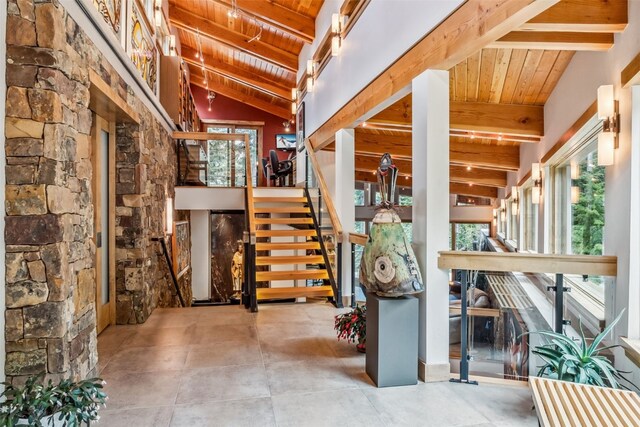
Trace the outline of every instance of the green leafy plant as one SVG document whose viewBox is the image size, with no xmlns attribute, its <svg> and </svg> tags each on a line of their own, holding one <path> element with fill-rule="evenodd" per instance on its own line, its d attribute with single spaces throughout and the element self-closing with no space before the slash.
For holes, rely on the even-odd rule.
<svg viewBox="0 0 640 427">
<path fill-rule="evenodd" d="M 4 382 L 5 390 L 0 396 L 3 401 L 0 405 L 0 425 L 10 427 L 27 423 L 27 425 L 41 427 L 46 426 L 53 426 L 55 422 L 62 422 L 64 426 L 73 427 L 80 426 L 84 423 L 90 426 L 90 422 L 99 420 L 98 409 L 109 399 L 103 389 L 105 382 L 99 378 L 94 378 L 76 382 L 69 380 L 62 380 L 56 385 L 50 380 L 43 385 L 44 374 L 27 378 L 24 387 L 20 387 Z"/>
<path fill-rule="evenodd" d="M 581 339 L 576 341 L 567 335 L 550 331 L 542 331 L 530 332 L 530 334 L 539 334 L 549 339 L 549 343 L 534 348 L 533 353 L 539 356 L 546 362 L 539 371 L 537 375 L 570 382 L 615 388 L 627 388 L 619 380 L 627 380 L 622 375 L 602 353 L 607 350 L 618 347 L 619 345 L 601 346 L 602 342 L 623 316 L 623 312 L 618 317 L 592 340 L 589 345 L 580 324 Z"/>
<path fill-rule="evenodd" d="M 334 328 L 337 332 L 338 336 L 338 340 L 343 339 L 348 341 L 346 342 L 357 343 L 358 351 L 364 351 L 366 344 L 366 305 L 361 306 L 357 306 L 350 312 L 335 316 L 335 323 Z"/>
</svg>

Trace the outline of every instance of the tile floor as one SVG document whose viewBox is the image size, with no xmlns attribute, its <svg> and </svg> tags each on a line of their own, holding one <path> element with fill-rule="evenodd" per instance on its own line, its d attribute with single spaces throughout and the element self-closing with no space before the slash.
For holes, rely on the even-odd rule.
<svg viewBox="0 0 640 427">
<path fill-rule="evenodd" d="M 537 426 L 528 387 L 473 386 L 447 383 L 420 383 L 414 386 L 377 389 L 364 372 L 365 356 L 357 353 L 353 344 L 337 342 L 333 328 L 333 317 L 338 311 L 326 303 L 302 304 L 261 306 L 259 314 L 251 314 L 236 306 L 177 309 L 157 309 L 144 325 L 110 327 L 100 335 L 98 345 L 101 376 L 107 381 L 108 407 L 102 411 L 99 425 L 132 427 L 155 426 L 388 426 L 408 425 L 425 426 Z"/>
</svg>

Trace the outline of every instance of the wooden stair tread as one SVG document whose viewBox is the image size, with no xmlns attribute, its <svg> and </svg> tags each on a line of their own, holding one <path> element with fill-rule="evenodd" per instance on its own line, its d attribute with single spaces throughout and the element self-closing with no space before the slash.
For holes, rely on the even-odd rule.
<svg viewBox="0 0 640 427">
<path fill-rule="evenodd" d="M 328 279 L 329 277 L 327 270 L 323 269 L 310 269 L 306 270 L 276 271 L 260 271 L 256 272 L 256 282 L 268 281 L 291 280 L 303 280 L 307 279 L 314 280 L 319 280 Z"/>
<path fill-rule="evenodd" d="M 299 203 L 297 204 L 303 203 L 307 203 L 307 197 L 254 197 L 254 203 Z"/>
<path fill-rule="evenodd" d="M 263 225 L 266 224 L 281 224 L 290 225 L 297 224 L 295 225 L 309 224 L 313 224 L 313 219 L 305 217 L 300 217 L 298 218 L 255 218 L 255 223 Z"/>
<path fill-rule="evenodd" d="M 275 265 L 298 264 L 324 264 L 324 259 L 322 255 L 313 255 L 309 256 L 256 256 L 256 265 Z"/>
<path fill-rule="evenodd" d="M 307 242 L 295 243 L 283 242 L 281 243 L 256 243 L 256 251 L 282 250 L 319 250 L 321 245 L 317 242 Z"/>
<path fill-rule="evenodd" d="M 256 230 L 256 237 L 286 237 L 290 236 L 303 237 L 313 237 L 317 236 L 315 229 L 297 230 L 299 229 L 291 229 L 289 230 Z"/>
<path fill-rule="evenodd" d="M 302 206 L 300 207 L 257 207 L 254 209 L 255 213 L 309 213 L 311 208 Z"/>
<path fill-rule="evenodd" d="M 286 299 L 306 297 L 330 297 L 334 295 L 330 285 L 324 286 L 298 287 L 268 288 L 257 288 L 257 297 L 258 301 L 262 300 L 277 299 Z"/>
</svg>

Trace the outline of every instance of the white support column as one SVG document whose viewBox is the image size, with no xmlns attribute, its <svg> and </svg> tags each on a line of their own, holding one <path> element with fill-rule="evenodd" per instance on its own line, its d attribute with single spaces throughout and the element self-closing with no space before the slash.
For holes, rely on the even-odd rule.
<svg viewBox="0 0 640 427">
<path fill-rule="evenodd" d="M 629 259 L 637 261 L 640 256 L 640 195 L 637 190 L 640 188 L 640 86 L 632 86 L 631 132 L 631 157 L 630 162 L 631 166 L 630 199 L 630 238 Z M 634 339 L 640 339 L 640 265 L 633 261 L 629 263 L 628 318 L 628 324 L 627 337 Z"/>
<path fill-rule="evenodd" d="M 427 70 L 412 81 L 412 179 L 413 245 L 425 284 L 426 290 L 420 297 L 419 354 L 419 376 L 426 381 L 438 381 L 450 379 L 449 354 L 449 298 L 448 271 L 437 269 L 438 251 L 448 250 L 449 214 L 449 71 Z"/>
<path fill-rule="evenodd" d="M 342 249 L 342 273 L 341 277 L 342 285 L 343 302 L 347 304 L 347 299 L 350 295 L 351 287 L 351 259 L 350 246 L 347 239 L 348 233 L 354 231 L 355 225 L 355 205 L 354 201 L 355 187 L 355 133 L 354 129 L 342 129 L 335 133 L 335 195 L 334 202 L 343 230 L 344 235 Z"/>
</svg>

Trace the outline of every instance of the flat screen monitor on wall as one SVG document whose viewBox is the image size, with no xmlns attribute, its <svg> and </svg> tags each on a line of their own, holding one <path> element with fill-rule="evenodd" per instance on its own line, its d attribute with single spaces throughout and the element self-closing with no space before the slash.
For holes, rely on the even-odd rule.
<svg viewBox="0 0 640 427">
<path fill-rule="evenodd" d="M 296 146 L 296 134 L 276 134 L 276 148 L 282 150 L 295 150 Z"/>
</svg>

